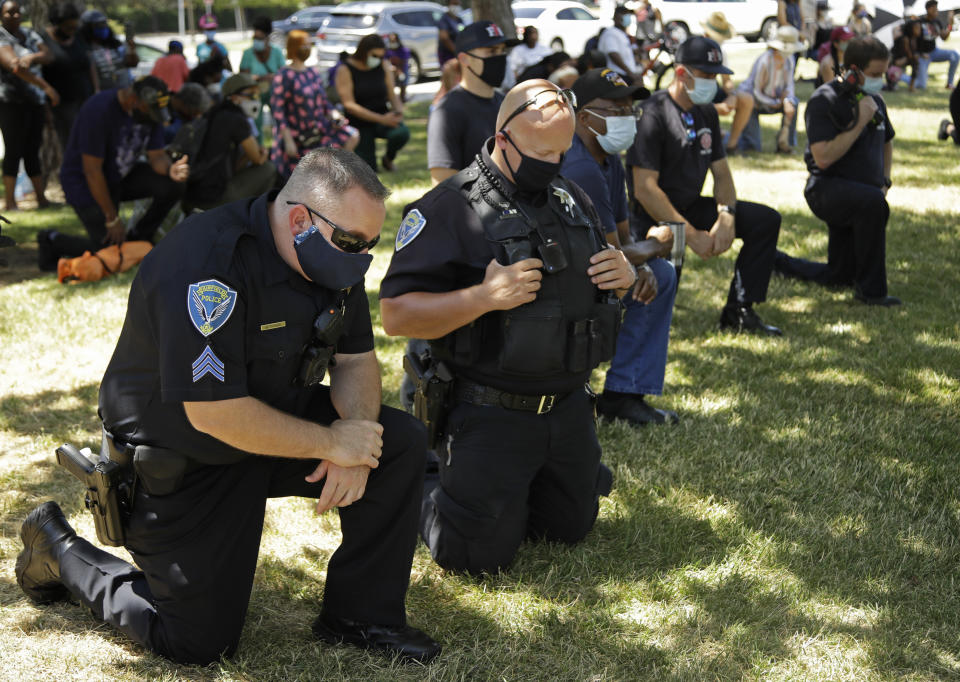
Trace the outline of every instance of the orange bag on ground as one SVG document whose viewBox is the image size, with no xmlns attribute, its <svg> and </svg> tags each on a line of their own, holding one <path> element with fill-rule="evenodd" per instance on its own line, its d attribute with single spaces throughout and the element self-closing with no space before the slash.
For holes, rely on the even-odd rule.
<svg viewBox="0 0 960 682">
<path fill-rule="evenodd" d="M 61 258 L 58 262 L 57 274 L 59 283 L 67 282 L 72 283 L 97 281 L 111 274 L 127 271 L 142 261 L 145 256 L 152 248 L 152 243 L 145 241 L 132 241 L 117 245 L 112 245 L 93 253 L 87 251 L 82 256 L 74 258 Z"/>
</svg>

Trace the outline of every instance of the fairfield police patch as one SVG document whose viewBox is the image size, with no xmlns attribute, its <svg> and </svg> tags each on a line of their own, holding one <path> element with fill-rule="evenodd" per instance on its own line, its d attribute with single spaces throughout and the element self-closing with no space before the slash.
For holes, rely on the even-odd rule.
<svg viewBox="0 0 960 682">
<path fill-rule="evenodd" d="M 397 233 L 395 250 L 399 251 L 413 241 L 419 234 L 427 222 L 425 218 L 418 209 L 412 209 L 403 219 Z"/>
<path fill-rule="evenodd" d="M 226 323 L 234 309 L 237 298 L 237 292 L 215 279 L 211 279 L 188 285 L 187 306 L 190 319 L 195 328 L 205 337 L 210 335 Z"/>
</svg>

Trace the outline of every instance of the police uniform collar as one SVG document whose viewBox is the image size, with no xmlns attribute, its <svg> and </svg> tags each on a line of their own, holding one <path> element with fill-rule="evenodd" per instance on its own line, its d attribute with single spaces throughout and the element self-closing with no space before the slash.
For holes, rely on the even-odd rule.
<svg viewBox="0 0 960 682">
<path fill-rule="evenodd" d="M 513 182 L 507 179 L 506 177 L 492 159 L 491 154 L 494 148 L 495 141 L 495 137 L 491 137 L 486 140 L 481 150 L 480 156 L 483 163 L 500 183 L 508 198 L 516 194 L 517 189 Z"/>
<path fill-rule="evenodd" d="M 281 258 L 277 249 L 268 214 L 268 206 L 274 202 L 280 190 L 273 190 L 262 195 L 252 202 L 249 215 L 253 234 L 260 244 L 262 257 L 263 276 L 265 284 L 271 285 L 290 278 L 294 274 L 298 279 L 303 279 L 299 274 L 292 270 L 286 262 Z"/>
</svg>

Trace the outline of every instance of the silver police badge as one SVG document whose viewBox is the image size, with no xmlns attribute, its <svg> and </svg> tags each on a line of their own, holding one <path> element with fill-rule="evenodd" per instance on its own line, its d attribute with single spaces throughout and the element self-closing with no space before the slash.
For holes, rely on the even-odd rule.
<svg viewBox="0 0 960 682">
<path fill-rule="evenodd" d="M 187 306 L 190 319 L 195 328 L 205 337 L 209 336 L 226 323 L 234 309 L 237 298 L 237 292 L 215 279 L 211 279 L 188 285 Z"/>
</svg>

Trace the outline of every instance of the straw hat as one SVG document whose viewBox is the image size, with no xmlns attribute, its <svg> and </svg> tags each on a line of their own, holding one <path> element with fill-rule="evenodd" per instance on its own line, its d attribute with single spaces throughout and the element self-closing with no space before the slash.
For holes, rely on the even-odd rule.
<svg viewBox="0 0 960 682">
<path fill-rule="evenodd" d="M 722 42 L 731 39 L 734 34 L 734 30 L 722 12 L 716 11 L 709 15 L 709 17 L 701 22 L 705 35 L 718 42 Z"/>
<path fill-rule="evenodd" d="M 773 48 L 781 52 L 791 54 L 804 51 L 808 48 L 805 41 L 800 38 L 799 32 L 795 27 L 788 25 L 784 25 L 778 27 L 775 39 L 767 41 L 767 47 Z"/>
</svg>

